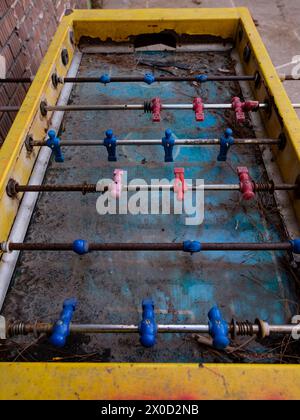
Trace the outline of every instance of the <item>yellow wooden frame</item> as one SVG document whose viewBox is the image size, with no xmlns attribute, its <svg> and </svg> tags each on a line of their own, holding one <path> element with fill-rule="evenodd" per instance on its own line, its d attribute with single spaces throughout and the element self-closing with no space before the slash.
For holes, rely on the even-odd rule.
<svg viewBox="0 0 300 420">
<path fill-rule="evenodd" d="M 149 399 L 176 400 L 210 400 L 217 399 L 228 400 L 232 399 L 239 400 L 265 399 L 272 400 L 299 399 L 300 377 L 300 367 L 291 366 L 215 364 L 200 365 L 196 364 L 175 364 L 81 363 L 12 363 L 10 364 L 0 364 L 0 399 L 74 399 L 108 400 L 112 399 L 121 400 Z"/>
<path fill-rule="evenodd" d="M 19 201 L 7 197 L 5 189 L 10 177 L 23 184 L 28 182 L 38 151 L 29 154 L 24 145 L 27 135 L 32 134 L 35 139 L 43 138 L 48 127 L 51 113 L 46 118 L 41 116 L 39 109 L 41 99 L 46 99 L 48 104 L 53 105 L 57 102 L 61 89 L 52 87 L 51 76 L 55 69 L 62 78 L 67 73 L 70 63 L 66 66 L 61 63 L 61 50 L 67 48 L 71 62 L 76 45 L 82 36 L 117 41 L 127 41 L 129 36 L 144 33 L 155 33 L 171 29 L 179 34 L 219 36 L 225 39 L 230 37 L 235 41 L 246 74 L 260 73 L 264 82 L 253 88 L 253 95 L 258 100 L 271 99 L 274 105 L 271 113 L 260 111 L 268 134 L 273 139 L 284 133 L 287 143 L 283 151 L 274 148 L 274 153 L 285 182 L 294 183 L 300 172 L 300 122 L 257 31 L 248 10 L 244 8 L 222 9 L 198 9 L 166 9 L 75 11 L 63 19 L 31 87 L 0 152 L 0 241 L 7 240 L 18 209 Z M 277 399 L 300 398 L 300 368 L 296 366 L 250 365 L 132 364 L 119 364 L 3 363 L 0 367 L 0 399 L 36 399 L 41 398 L 54 399 L 65 398 L 124 399 L 128 398 L 195 399 L 251 399 L 258 398 Z M 243 52 L 247 44 L 252 52 L 247 63 L 243 60 Z M 300 203 L 291 196 L 297 216 L 300 222 Z"/>
</svg>

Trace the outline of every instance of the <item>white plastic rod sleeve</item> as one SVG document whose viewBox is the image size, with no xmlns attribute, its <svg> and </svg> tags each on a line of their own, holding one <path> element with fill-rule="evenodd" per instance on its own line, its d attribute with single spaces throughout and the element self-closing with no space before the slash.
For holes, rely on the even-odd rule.
<svg viewBox="0 0 300 420">
<path fill-rule="evenodd" d="M 13 226 L 8 241 L 11 242 L 23 242 L 35 207 L 38 196 L 38 193 L 25 193 L 21 203 Z M 19 255 L 19 252 L 11 252 L 3 255 L 0 264 L 0 310 L 1 310 L 12 278 Z M 51 154 L 51 149 L 42 147 L 35 163 L 28 185 L 40 185 L 42 182 L 46 171 Z M 68 77 L 74 77 L 77 75 L 83 53 L 76 52 L 73 59 L 68 73 Z M 57 105 L 66 105 L 70 96 L 72 90 L 73 84 L 67 84 L 63 86 L 63 88 Z M 58 131 L 61 125 L 64 114 L 64 112 L 55 112 L 52 117 L 51 128 Z"/>
</svg>

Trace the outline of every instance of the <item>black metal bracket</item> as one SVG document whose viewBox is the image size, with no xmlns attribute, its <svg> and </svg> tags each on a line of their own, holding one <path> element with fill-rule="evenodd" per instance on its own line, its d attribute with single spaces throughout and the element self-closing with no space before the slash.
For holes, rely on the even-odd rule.
<svg viewBox="0 0 300 420">
<path fill-rule="evenodd" d="M 287 143 L 287 139 L 285 134 L 283 133 L 281 133 L 279 137 L 279 141 L 278 146 L 279 150 L 282 151 L 285 149 Z"/>
<path fill-rule="evenodd" d="M 16 197 L 18 193 L 17 188 L 18 184 L 15 180 L 11 178 L 8 182 L 6 187 L 6 191 L 7 195 L 11 198 L 15 198 Z"/>
<path fill-rule="evenodd" d="M 69 54 L 67 49 L 63 49 L 61 53 L 61 59 L 64 66 L 67 66 L 69 62 Z"/>
<path fill-rule="evenodd" d="M 46 100 L 45 100 L 41 102 L 40 105 L 40 111 L 42 116 L 45 117 L 47 116 L 47 105 L 48 105 Z"/>
<path fill-rule="evenodd" d="M 255 74 L 255 88 L 258 89 L 260 88 L 262 83 L 262 79 L 261 74 L 257 71 Z"/>
<path fill-rule="evenodd" d="M 295 198 L 298 199 L 300 199 L 300 176 L 299 174 L 295 182 L 295 183 L 297 187 L 294 193 L 295 194 Z"/>
<path fill-rule="evenodd" d="M 33 149 L 33 144 L 34 140 L 32 136 L 30 135 L 28 135 L 25 140 L 24 145 L 25 143 L 25 147 L 28 153 L 32 153 L 34 148 Z"/>
<path fill-rule="evenodd" d="M 57 88 L 59 84 L 63 84 L 63 80 L 60 78 L 56 72 L 54 72 L 51 77 L 53 87 L 56 88 Z"/>
<path fill-rule="evenodd" d="M 246 63 L 249 63 L 251 56 L 252 53 L 251 50 L 250 46 L 247 44 L 244 49 L 243 54 L 243 58 Z"/>
</svg>

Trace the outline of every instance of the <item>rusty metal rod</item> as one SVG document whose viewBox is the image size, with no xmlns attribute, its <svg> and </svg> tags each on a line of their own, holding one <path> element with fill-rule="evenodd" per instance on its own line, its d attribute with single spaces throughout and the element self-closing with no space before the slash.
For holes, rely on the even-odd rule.
<svg viewBox="0 0 300 420">
<path fill-rule="evenodd" d="M 134 324 L 130 325 L 118 324 L 80 324 L 70 323 L 70 333 L 90 334 L 135 333 L 139 333 L 139 326 Z M 6 330 L 7 337 L 12 337 L 20 335 L 35 334 L 51 334 L 56 324 L 54 323 L 30 322 L 12 321 L 6 320 Z M 210 328 L 208 324 L 185 324 L 181 325 L 173 324 L 157 324 L 157 333 L 180 333 L 205 334 L 209 334 Z M 245 322 L 228 323 L 228 330 L 231 335 L 238 336 L 249 336 L 258 335 L 262 332 L 260 322 L 258 319 L 255 323 Z M 267 329 L 266 336 L 273 334 L 291 334 L 300 330 L 300 325 L 289 324 L 283 325 L 271 325 L 264 321 L 263 323 Z"/>
<path fill-rule="evenodd" d="M 18 112 L 20 108 L 20 106 L 1 106 L 0 108 L 0 112 Z"/>
<path fill-rule="evenodd" d="M 257 81 L 257 75 L 203 75 L 208 77 L 203 82 L 210 82 L 217 81 L 215 82 L 238 81 Z M 63 78 L 58 76 L 54 78 L 59 83 L 100 83 L 100 79 L 101 75 L 97 77 L 67 77 Z M 156 82 L 188 82 L 197 81 L 197 76 L 158 76 L 154 78 Z M 144 82 L 144 76 L 120 76 L 122 77 L 110 76 L 110 83 L 135 82 Z M 32 83 L 34 79 L 34 76 L 30 77 L 16 78 L 11 77 L 7 78 L 0 78 L 0 83 L 4 84 L 19 83 Z M 295 77 L 290 74 L 281 74 L 279 76 L 282 81 L 296 81 L 300 80 L 300 78 Z"/>
<path fill-rule="evenodd" d="M 184 243 L 88 243 L 88 252 L 97 251 L 184 251 L 185 249 Z M 201 251 L 293 251 L 293 246 L 292 242 L 287 242 L 273 243 L 201 243 Z M 73 251 L 73 243 L 23 243 L 4 242 L 0 243 L 2 252 L 13 251 Z"/>
<path fill-rule="evenodd" d="M 16 78 L 0 78 L 0 83 L 4 84 L 21 83 L 32 83 L 34 79 L 34 76 L 30 77 Z"/>
<path fill-rule="evenodd" d="M 145 104 L 103 104 L 99 105 L 87 104 L 83 105 L 77 104 L 79 105 L 74 105 L 56 106 L 46 105 L 42 108 L 47 112 L 58 111 L 74 111 L 72 112 L 81 111 L 115 111 L 138 110 L 145 110 Z M 193 110 L 193 104 L 177 103 L 173 104 L 161 104 L 162 110 Z M 227 109 L 232 109 L 232 104 L 223 104 L 204 104 L 203 108 L 208 110 Z M 269 105 L 266 103 L 260 103 L 258 107 L 261 109 L 268 108 Z"/>
<path fill-rule="evenodd" d="M 242 76 L 234 75 L 229 75 L 215 76 L 203 75 L 206 79 L 202 82 L 196 78 L 198 77 L 196 76 L 155 76 L 155 82 L 193 82 L 198 80 L 199 83 L 216 81 L 220 82 L 231 81 L 255 81 L 257 76 L 241 75 Z M 117 77 L 111 75 L 109 83 L 136 82 L 145 82 L 145 76 L 123 76 Z M 100 77 L 89 77 L 67 78 L 62 78 L 62 83 L 100 83 Z"/>
<path fill-rule="evenodd" d="M 176 139 L 175 145 L 186 146 L 210 146 L 215 145 L 220 146 L 220 139 Z M 263 138 L 259 139 L 234 139 L 234 145 L 277 145 L 281 144 L 281 141 L 276 139 Z M 139 139 L 135 140 L 118 140 L 117 143 L 118 146 L 143 146 L 162 145 L 162 140 L 156 139 Z M 60 141 L 60 146 L 67 147 L 76 146 L 74 147 L 97 146 L 105 146 L 103 141 L 99 140 L 73 140 L 67 141 Z M 29 143 L 29 147 L 36 147 L 47 146 L 44 140 L 34 140 Z"/>
<path fill-rule="evenodd" d="M 240 75 L 242 76 L 233 75 L 221 76 L 207 76 L 204 82 L 208 82 L 216 81 L 220 82 L 233 81 L 255 81 L 257 76 Z M 101 74 L 97 77 L 56 77 L 55 79 L 57 82 L 62 84 L 67 83 L 100 83 Z M 197 81 L 197 76 L 155 76 L 155 82 L 192 82 Z M 144 76 L 123 76 L 119 77 L 115 76 L 111 76 L 109 83 L 136 82 L 144 82 Z M 0 78 L 0 83 L 6 84 L 13 83 L 31 83 L 34 79 L 34 77 L 26 78 Z"/>
<path fill-rule="evenodd" d="M 16 193 L 23 192 L 75 192 L 92 193 L 97 192 L 97 184 L 76 184 L 70 185 L 72 184 L 58 185 L 21 185 L 17 184 L 13 187 Z"/>
<path fill-rule="evenodd" d="M 108 191 L 109 187 L 99 186 L 96 184 L 90 184 L 86 183 L 80 184 L 63 184 L 49 185 L 45 184 L 39 185 L 20 185 L 16 183 L 14 186 L 14 193 L 25 192 L 73 192 L 92 193 Z M 187 185 L 187 191 L 240 191 L 240 184 L 204 184 L 202 185 Z M 174 191 L 174 185 L 170 184 L 162 185 L 135 185 L 122 185 L 122 191 L 158 191 L 167 190 Z M 296 190 L 300 187 L 295 184 L 281 184 L 273 185 L 272 183 L 268 184 L 255 184 L 255 191 L 283 191 L 281 190 L 290 191 Z"/>
<path fill-rule="evenodd" d="M 87 111 L 115 111 L 138 110 L 144 110 L 144 105 L 140 104 L 118 104 L 96 105 L 87 104 L 85 105 L 69 105 L 61 106 L 55 105 L 51 106 L 47 105 L 43 106 L 43 111 L 44 113 L 56 111 L 68 112 Z M 162 110 L 193 110 L 193 104 L 162 104 Z M 211 110 L 221 110 L 219 109 L 232 110 L 232 104 L 204 104 L 204 109 Z M 0 106 L 0 112 L 18 112 L 20 108 L 19 106 Z M 266 103 L 259 103 L 259 109 L 267 109 L 270 105 Z M 300 103 L 295 103 L 291 105 L 296 109 L 300 109 Z"/>
<path fill-rule="evenodd" d="M 67 112 L 98 111 L 112 111 L 141 110 L 145 110 L 145 104 L 105 104 L 97 105 L 87 104 L 83 105 L 77 104 L 79 105 L 66 105 L 62 106 L 56 105 L 43 105 L 42 110 L 43 115 L 48 112 L 59 111 Z M 193 110 L 193 104 L 162 104 L 162 110 Z M 204 104 L 204 109 L 209 109 L 213 110 L 220 109 L 232 109 L 232 104 Z M 0 106 L 0 112 L 14 112 L 18 111 L 20 107 L 16 106 Z M 259 108 L 266 108 L 270 105 L 266 104 L 259 104 Z"/>
</svg>

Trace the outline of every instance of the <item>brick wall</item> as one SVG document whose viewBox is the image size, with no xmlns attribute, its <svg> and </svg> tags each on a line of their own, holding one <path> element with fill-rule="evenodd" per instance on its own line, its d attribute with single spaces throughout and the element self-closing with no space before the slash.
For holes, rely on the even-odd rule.
<svg viewBox="0 0 300 420">
<path fill-rule="evenodd" d="M 0 56 L 2 56 L 1 63 L 5 60 L 6 68 L 6 77 L 18 77 L 35 75 L 41 61 L 56 30 L 58 24 L 66 9 L 71 8 L 87 8 L 87 0 L 72 0 L 68 1 L 58 0 L 0 0 Z M 11 105 L 20 105 L 26 94 L 26 90 L 30 86 L 19 84 L 0 85 L 0 106 Z M 5 138 L 14 119 L 15 115 L 10 113 L 0 113 L 0 145 Z"/>
</svg>

